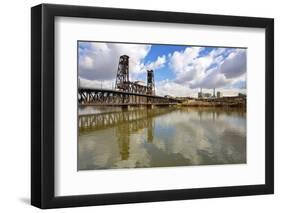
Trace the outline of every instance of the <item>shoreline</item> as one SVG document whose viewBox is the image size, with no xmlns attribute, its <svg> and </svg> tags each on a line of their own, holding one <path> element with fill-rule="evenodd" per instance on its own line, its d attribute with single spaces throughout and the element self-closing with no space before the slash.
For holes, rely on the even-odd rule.
<svg viewBox="0 0 281 213">
<path fill-rule="evenodd" d="M 234 98 L 228 98 L 210 99 L 191 99 L 185 100 L 181 103 L 179 104 L 180 106 L 191 107 L 221 107 L 240 108 L 246 108 L 246 99 L 244 98 L 240 98 L 236 97 Z"/>
</svg>

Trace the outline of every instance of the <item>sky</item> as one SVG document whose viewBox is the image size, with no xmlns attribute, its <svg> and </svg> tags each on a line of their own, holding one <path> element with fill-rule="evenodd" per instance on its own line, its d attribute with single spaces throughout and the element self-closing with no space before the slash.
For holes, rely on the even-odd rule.
<svg viewBox="0 0 281 213">
<path fill-rule="evenodd" d="M 154 69 L 154 75 L 156 91 L 156 95 L 187 96 L 196 97 L 201 87 L 203 92 L 208 92 L 212 93 L 214 87 L 217 91 L 221 91 L 224 96 L 232 96 L 240 93 L 246 93 L 246 88 L 247 50 L 242 48 L 229 48 L 177 45 L 151 44 L 104 43 L 102 42 L 92 42 L 78 41 L 78 71 L 80 86 L 99 88 L 106 88 L 110 89 L 114 87 L 119 59 L 121 55 L 129 55 L 129 75 L 130 81 L 135 81 L 139 80 L 146 83 L 147 70 Z"/>
</svg>

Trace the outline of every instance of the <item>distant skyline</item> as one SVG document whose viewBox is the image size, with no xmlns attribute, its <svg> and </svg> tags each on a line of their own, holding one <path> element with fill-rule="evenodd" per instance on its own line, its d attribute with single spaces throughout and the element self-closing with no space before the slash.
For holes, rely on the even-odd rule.
<svg viewBox="0 0 281 213">
<path fill-rule="evenodd" d="M 154 70 L 155 86 L 157 95 L 188 96 L 196 96 L 201 87 L 204 92 L 208 92 L 212 93 L 214 87 L 216 91 L 220 91 L 226 96 L 237 95 L 239 92 L 246 93 L 247 50 L 240 48 L 229 48 L 189 46 L 178 45 L 140 44 L 114 43 L 92 42 L 78 41 L 78 73 L 81 86 L 111 88 L 115 85 L 115 82 L 119 57 L 124 54 L 129 56 L 129 66 L 130 80 L 134 81 L 138 80 L 146 82 L 146 72 L 149 68 Z"/>
</svg>

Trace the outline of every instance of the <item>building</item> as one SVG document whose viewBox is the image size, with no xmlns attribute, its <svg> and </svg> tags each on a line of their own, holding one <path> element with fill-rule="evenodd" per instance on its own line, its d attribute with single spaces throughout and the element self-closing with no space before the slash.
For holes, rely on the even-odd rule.
<svg viewBox="0 0 281 213">
<path fill-rule="evenodd" d="M 219 98 L 223 96 L 222 93 L 223 92 L 217 91 L 217 96 L 215 97 Z"/>
<path fill-rule="evenodd" d="M 211 97 L 215 98 L 216 96 L 215 88 L 213 88 L 213 96 Z"/>
<path fill-rule="evenodd" d="M 199 92 L 198 94 L 198 98 L 211 98 L 212 96 L 212 94 L 210 93 L 205 93 Z"/>
<path fill-rule="evenodd" d="M 208 98 L 212 97 L 212 94 L 210 93 L 203 93 L 203 98 Z"/>
<path fill-rule="evenodd" d="M 212 94 L 210 93 L 204 93 L 202 92 L 202 88 L 200 88 L 200 92 L 198 92 L 198 98 L 211 98 L 212 96 Z"/>
</svg>

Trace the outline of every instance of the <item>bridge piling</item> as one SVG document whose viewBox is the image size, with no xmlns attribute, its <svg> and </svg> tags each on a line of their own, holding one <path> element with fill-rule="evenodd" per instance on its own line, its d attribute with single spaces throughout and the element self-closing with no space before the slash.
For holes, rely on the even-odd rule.
<svg viewBox="0 0 281 213">
<path fill-rule="evenodd" d="M 153 109 L 152 104 L 147 104 L 146 107 L 148 109 L 152 109 L 152 107 Z"/>
<path fill-rule="evenodd" d="M 122 110 L 123 111 L 128 111 L 129 109 L 129 105 L 123 105 L 121 106 Z"/>
</svg>

